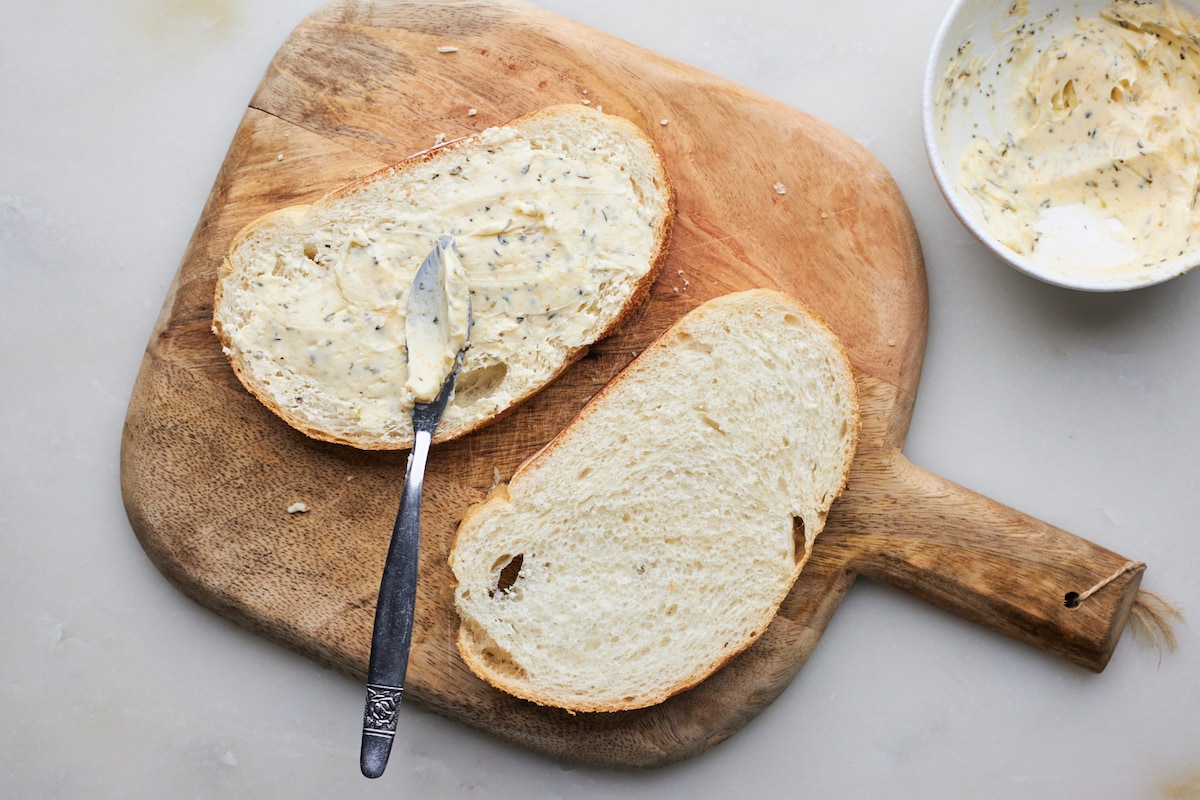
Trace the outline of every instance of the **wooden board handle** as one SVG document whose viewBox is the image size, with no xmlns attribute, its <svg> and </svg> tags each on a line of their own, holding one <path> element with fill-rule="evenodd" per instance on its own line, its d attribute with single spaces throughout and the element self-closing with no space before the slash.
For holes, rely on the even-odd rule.
<svg viewBox="0 0 1200 800">
<path fill-rule="evenodd" d="M 887 457 L 857 465 L 838 513 L 849 516 L 847 543 L 855 552 L 847 558 L 854 572 L 902 589 L 933 604 L 1091 670 L 1102 671 L 1111 656 L 1138 592 L 1144 566 L 1053 526 L 991 500 L 913 465 L 897 451 Z"/>
</svg>

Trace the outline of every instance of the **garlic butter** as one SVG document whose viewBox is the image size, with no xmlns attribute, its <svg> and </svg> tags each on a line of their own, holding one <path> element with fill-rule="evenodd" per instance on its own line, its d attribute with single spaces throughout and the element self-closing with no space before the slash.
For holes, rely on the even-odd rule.
<svg viewBox="0 0 1200 800">
<path fill-rule="evenodd" d="M 572 352 L 594 341 L 596 326 L 625 304 L 633 287 L 649 269 L 661 240 L 664 206 L 661 197 L 650 205 L 610 142 L 575 142 L 542 132 L 536 140 L 507 127 L 486 130 L 467 147 L 437 152 L 422 164 L 406 164 L 404 182 L 380 180 L 350 196 L 303 211 L 271 247 L 244 247 L 256 262 L 239 268 L 253 280 L 254 307 L 224 331 L 232 351 L 250 353 L 243 380 L 253 385 L 285 385 L 300 414 L 379 431 L 384 439 L 409 437 L 411 408 L 424 390 L 412 391 L 406 344 L 405 311 L 415 271 L 441 235 L 453 235 L 461 261 L 461 278 L 468 288 L 473 324 L 455 395 L 443 418 L 443 428 L 453 428 L 457 419 L 494 415 L 556 375 Z M 323 406 L 313 409 L 309 391 Z"/>
<path fill-rule="evenodd" d="M 944 128 L 949 115 L 969 104 L 989 103 L 990 134 L 979 124 L 960 158 L 958 181 L 976 201 L 981 219 L 996 238 L 1015 252 L 1058 269 L 1110 274 L 1146 272 L 1191 252 L 1200 244 L 1200 218 L 1196 206 L 1200 173 L 1200 19 L 1166 0 L 1115 0 L 1094 17 L 1076 17 L 1067 9 L 1029 18 L 1020 3 L 990 53 L 975 53 L 972 42 L 963 43 L 944 77 L 936 101 Z"/>
</svg>

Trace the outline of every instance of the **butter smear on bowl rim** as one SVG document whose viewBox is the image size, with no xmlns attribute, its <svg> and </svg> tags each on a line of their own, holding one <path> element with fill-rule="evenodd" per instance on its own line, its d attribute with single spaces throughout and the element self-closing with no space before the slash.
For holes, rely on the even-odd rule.
<svg viewBox="0 0 1200 800">
<path fill-rule="evenodd" d="M 923 104 L 925 143 L 935 178 L 955 214 L 991 251 L 1020 270 L 1049 283 L 1083 290 L 1116 291 L 1156 284 L 1187 271 L 1200 259 L 1200 0 L 1104 0 L 989 2 L 957 0 L 941 25 L 927 68 Z"/>
</svg>

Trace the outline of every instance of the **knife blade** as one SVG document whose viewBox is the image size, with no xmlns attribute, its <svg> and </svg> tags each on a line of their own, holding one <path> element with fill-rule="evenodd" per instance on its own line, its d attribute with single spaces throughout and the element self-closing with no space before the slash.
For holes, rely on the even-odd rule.
<svg viewBox="0 0 1200 800">
<path fill-rule="evenodd" d="M 412 412 L 414 443 L 407 464 L 404 485 L 381 580 L 373 627 L 359 764 L 363 775 L 371 779 L 382 775 L 387 764 L 395 734 L 411 646 L 418 576 L 421 501 L 425 469 L 433 436 L 452 395 L 470 338 L 470 303 L 453 237 L 442 237 L 418 269 L 408 301 L 406 316 L 406 344 L 410 368 L 408 384 L 417 399 Z M 465 303 L 466 325 L 455 325 Z M 451 359 L 443 357 L 449 348 L 456 349 Z M 429 385 L 437 392 L 430 397 Z"/>
</svg>

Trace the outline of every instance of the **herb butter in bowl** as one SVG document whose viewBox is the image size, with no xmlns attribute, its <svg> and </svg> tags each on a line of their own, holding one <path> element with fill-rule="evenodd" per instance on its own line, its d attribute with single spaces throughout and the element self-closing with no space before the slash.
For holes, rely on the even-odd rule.
<svg viewBox="0 0 1200 800">
<path fill-rule="evenodd" d="M 956 0 L 939 30 L 927 68 L 923 107 L 925 144 L 936 180 L 955 214 L 989 249 L 1021 271 L 1052 284 L 1091 291 L 1118 291 L 1156 284 L 1183 273 L 1200 261 L 1200 0 Z"/>
</svg>

